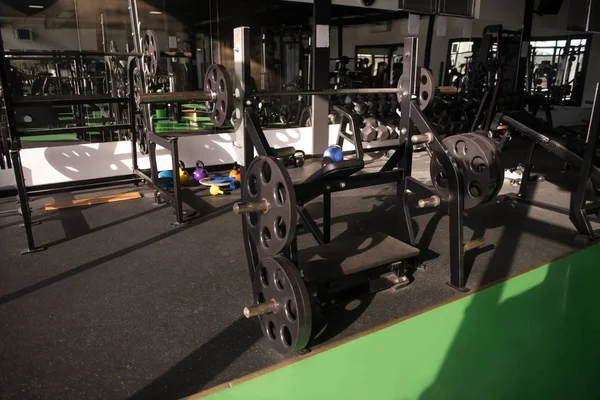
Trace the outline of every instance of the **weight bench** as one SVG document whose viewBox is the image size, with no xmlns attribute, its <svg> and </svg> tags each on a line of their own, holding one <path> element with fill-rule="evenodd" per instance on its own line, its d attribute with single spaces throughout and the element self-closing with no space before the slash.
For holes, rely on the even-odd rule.
<svg viewBox="0 0 600 400">
<path fill-rule="evenodd" d="M 500 118 L 500 122 L 510 128 L 519 132 L 525 137 L 529 139 L 535 145 L 539 145 L 548 151 L 578 170 L 582 168 L 584 146 L 579 143 L 572 143 L 561 135 L 553 131 L 551 127 L 526 111 L 522 110 L 505 114 Z M 600 171 L 597 158 L 595 164 L 592 168 L 592 177 L 595 182 L 600 184 Z M 531 150 L 527 164 L 530 164 L 533 155 Z"/>
</svg>

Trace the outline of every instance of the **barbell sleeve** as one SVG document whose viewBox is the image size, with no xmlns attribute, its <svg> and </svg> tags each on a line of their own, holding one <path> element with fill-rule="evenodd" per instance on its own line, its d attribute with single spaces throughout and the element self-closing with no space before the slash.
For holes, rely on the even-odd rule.
<svg viewBox="0 0 600 400">
<path fill-rule="evenodd" d="M 244 308 L 243 313 L 246 318 L 250 318 L 261 315 L 271 313 L 277 313 L 278 309 L 278 305 L 274 298 L 270 300 L 259 304 Z"/>
<path fill-rule="evenodd" d="M 213 101 L 216 97 L 214 92 L 210 91 L 192 91 L 188 92 L 176 92 L 154 93 L 139 94 L 139 104 L 160 103 L 176 102 L 195 101 Z"/>
<path fill-rule="evenodd" d="M 458 88 L 454 86 L 440 86 L 436 88 L 439 93 L 444 94 L 455 94 L 458 92 Z"/>
<path fill-rule="evenodd" d="M 247 213 L 252 212 L 265 213 L 270 209 L 270 205 L 266 199 L 263 199 L 258 201 L 242 202 L 235 203 L 233 206 L 233 212 L 237 215 L 241 213 Z"/>
<path fill-rule="evenodd" d="M 411 138 L 411 143 L 416 144 L 426 143 L 430 143 L 433 139 L 433 134 L 429 132 L 424 134 L 413 135 Z"/>
<path fill-rule="evenodd" d="M 482 237 L 481 238 L 475 239 L 464 244 L 464 251 L 469 251 L 480 247 L 484 245 L 485 245 L 485 239 L 486 238 Z"/>
<path fill-rule="evenodd" d="M 418 208 L 425 208 L 436 207 L 440 205 L 441 204 L 441 200 L 439 196 L 435 195 L 432 196 L 428 198 L 418 200 L 417 204 Z"/>
</svg>

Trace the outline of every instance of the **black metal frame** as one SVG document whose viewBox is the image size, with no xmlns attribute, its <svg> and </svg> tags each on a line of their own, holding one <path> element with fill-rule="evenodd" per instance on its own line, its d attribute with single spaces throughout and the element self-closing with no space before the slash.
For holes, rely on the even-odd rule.
<svg viewBox="0 0 600 400">
<path fill-rule="evenodd" d="M 118 124 L 99 126 L 78 126 L 70 128 L 37 129 L 33 131 L 21 132 L 17 129 L 15 120 L 14 109 L 20 107 L 31 107 L 65 105 L 104 104 L 129 104 L 130 112 L 135 106 L 135 100 L 133 96 L 119 98 L 105 95 L 46 96 L 42 99 L 31 99 L 13 100 L 11 83 L 8 77 L 9 63 L 11 59 L 37 59 L 62 57 L 69 58 L 94 57 L 105 58 L 109 56 L 114 57 L 128 57 L 128 65 L 133 65 L 140 55 L 136 53 L 110 53 L 87 51 L 15 51 L 5 52 L 3 39 L 0 33 L 0 85 L 3 89 L 3 98 L 6 122 L 6 128 L 0 132 L 2 146 L 4 153 L 2 157 L 8 156 L 5 163 L 0 163 L 0 167 L 13 169 L 15 176 L 16 190 L 23 222 L 22 226 L 26 233 L 28 248 L 21 253 L 26 254 L 46 249 L 42 246 L 36 246 L 32 226 L 40 223 L 33 221 L 29 200 L 30 196 L 41 195 L 139 182 L 139 178 L 133 175 L 119 176 L 82 181 L 64 182 L 39 186 L 26 186 L 20 152 L 22 148 L 20 137 L 25 136 L 54 134 L 58 132 L 77 132 L 132 129 L 136 126 L 133 118 L 128 124 Z M 137 170 L 137 164 L 135 135 L 132 135 L 133 165 Z M 6 189 L 3 193 L 12 192 Z"/>
<path fill-rule="evenodd" d="M 593 176 L 593 172 L 596 168 L 595 163 L 596 153 L 600 145 L 598 138 L 600 131 L 600 97 L 599 84 L 597 84 L 592 111 L 583 158 L 579 167 L 576 190 L 571 193 L 568 214 L 580 237 L 586 241 L 598 238 L 598 232 L 593 229 L 590 222 L 590 214 L 599 214 L 600 204 L 596 196 L 596 191 L 600 182 Z M 549 140 L 541 135 L 538 142 L 532 138 L 529 152 L 525 163 L 518 194 L 508 198 L 531 205 L 549 209 L 549 205 L 530 200 L 526 198 L 528 185 L 531 180 L 531 173 L 533 165 L 533 158 L 539 143 Z M 568 163 L 575 161 L 580 161 L 565 157 Z M 564 211 L 552 206 L 553 211 L 563 212 Z"/>
<path fill-rule="evenodd" d="M 415 201 L 413 193 L 424 192 L 434 195 L 433 189 L 424 185 L 410 177 L 412 169 L 412 148 L 411 137 L 418 132 L 413 132 L 413 124 L 419 132 L 432 132 L 432 140 L 427 145 L 433 154 L 444 167 L 447 172 L 450 194 L 443 204 L 448 209 L 450 230 L 450 285 L 460 290 L 466 290 L 466 276 L 464 264 L 463 222 L 464 194 L 462 175 L 455 161 L 451 158 L 436 132 L 421 110 L 418 101 L 412 97 L 417 97 L 417 37 L 405 38 L 403 66 L 404 74 L 402 78 L 403 100 L 401 104 L 401 133 L 397 149 L 380 171 L 372 173 L 362 173 L 338 179 L 306 182 L 294 185 L 299 216 L 303 223 L 303 230 L 311 233 L 317 243 L 322 244 L 329 242 L 331 217 L 331 193 L 393 182 L 397 182 L 397 199 L 400 216 L 401 232 L 401 240 L 412 245 L 416 245 L 410 213 L 410 207 Z M 260 156 L 274 156 L 274 151 L 270 146 L 251 107 L 247 107 L 244 112 L 246 128 L 244 135 L 244 165 L 248 166 L 254 158 L 254 150 Z M 258 249 L 250 237 L 246 219 L 243 218 L 244 241 L 247 257 L 250 276 L 252 280 L 259 261 Z M 323 230 L 320 229 L 303 205 L 307 202 L 321 195 L 323 196 Z M 297 263 L 297 245 L 295 237 L 284 253 L 292 260 Z"/>
</svg>

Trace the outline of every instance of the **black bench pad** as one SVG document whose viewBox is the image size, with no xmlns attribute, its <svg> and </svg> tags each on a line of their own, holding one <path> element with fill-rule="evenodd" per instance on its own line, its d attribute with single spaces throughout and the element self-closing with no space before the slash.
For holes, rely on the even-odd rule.
<svg viewBox="0 0 600 400">
<path fill-rule="evenodd" d="M 419 255 L 419 249 L 414 247 L 386 234 L 376 232 L 369 236 L 362 236 L 341 240 L 335 240 L 327 244 L 302 250 L 298 254 L 299 264 L 306 281 L 319 281 L 335 279 L 369 269 L 387 265 Z"/>
<path fill-rule="evenodd" d="M 363 169 L 365 165 L 364 161 L 360 159 L 349 159 L 330 163 L 322 167 L 306 179 L 305 183 L 308 183 L 317 181 L 332 180 L 345 178 Z"/>
</svg>

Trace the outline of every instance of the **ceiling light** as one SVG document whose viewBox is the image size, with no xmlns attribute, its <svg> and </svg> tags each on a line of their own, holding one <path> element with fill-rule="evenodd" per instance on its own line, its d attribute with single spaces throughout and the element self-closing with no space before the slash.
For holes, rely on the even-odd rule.
<svg viewBox="0 0 600 400">
<path fill-rule="evenodd" d="M 151 11 L 148 13 L 155 15 L 160 15 L 163 13 L 160 11 Z"/>
<path fill-rule="evenodd" d="M 29 8 L 36 9 L 42 9 L 45 7 L 41 5 L 28 5 Z"/>
</svg>

